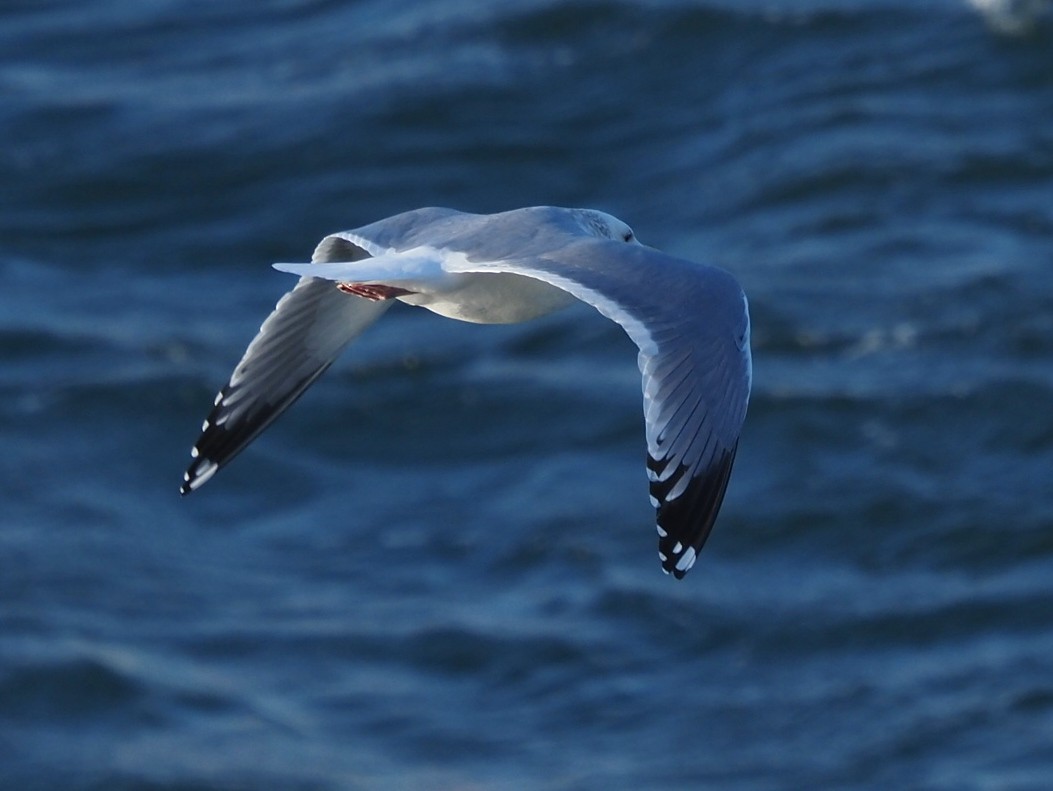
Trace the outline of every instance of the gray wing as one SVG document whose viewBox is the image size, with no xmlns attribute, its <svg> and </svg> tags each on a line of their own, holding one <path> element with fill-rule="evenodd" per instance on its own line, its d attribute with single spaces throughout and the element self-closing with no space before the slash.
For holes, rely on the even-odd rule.
<svg viewBox="0 0 1053 791">
<path fill-rule="evenodd" d="M 379 317 L 391 304 L 390 300 L 375 302 L 341 292 L 330 280 L 303 277 L 279 302 L 248 347 L 229 380 L 216 397 L 213 408 L 202 425 L 202 432 L 192 451 L 193 460 L 185 473 L 181 491 L 184 495 L 200 487 L 263 431 L 325 372 L 343 348 Z M 368 256 L 365 250 L 339 237 L 327 237 L 318 246 L 312 260 L 318 262 L 359 260 Z"/>
<path fill-rule="evenodd" d="M 640 349 L 638 363 L 642 374 L 650 492 L 657 514 L 660 559 L 664 570 L 680 579 L 691 568 L 715 521 L 727 487 L 748 402 L 751 380 L 748 308 L 739 284 L 723 270 L 682 260 L 641 245 L 596 239 L 579 239 L 542 256 L 500 261 L 471 261 L 450 267 L 451 271 L 508 272 L 536 278 L 566 290 L 621 325 Z"/>
</svg>

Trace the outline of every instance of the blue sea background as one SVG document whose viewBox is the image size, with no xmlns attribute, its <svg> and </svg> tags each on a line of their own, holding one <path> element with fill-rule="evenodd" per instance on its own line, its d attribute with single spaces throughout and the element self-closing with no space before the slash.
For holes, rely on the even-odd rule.
<svg viewBox="0 0 1053 791">
<path fill-rule="evenodd" d="M 620 0 L 361 0 L 98 0 L 7 0 L 0 8 L 0 781 L 3 789 L 1049 789 L 1053 784 L 1053 24 L 1042 5 L 982 10 L 959 0 Z M 733 271 L 751 297 L 755 380 L 751 406 L 721 519 L 692 573 L 681 583 L 660 573 L 647 487 L 636 349 L 621 330 L 584 305 L 521 326 L 469 326 L 399 305 L 252 447 L 192 498 L 176 493 L 201 421 L 263 318 L 291 282 L 268 264 L 306 258 L 322 235 L 426 204 L 489 212 L 536 204 L 600 207 L 628 221 L 646 244 Z"/>
</svg>

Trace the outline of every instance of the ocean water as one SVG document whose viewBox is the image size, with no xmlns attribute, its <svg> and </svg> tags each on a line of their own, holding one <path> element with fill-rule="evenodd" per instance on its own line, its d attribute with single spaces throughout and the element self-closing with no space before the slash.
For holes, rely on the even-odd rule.
<svg viewBox="0 0 1053 791">
<path fill-rule="evenodd" d="M 366 1 L 12 0 L 0 7 L 0 781 L 2 789 L 1044 789 L 1053 787 L 1053 24 L 1047 4 L 897 0 L 654 0 Z M 198 494 L 176 494 L 200 422 L 256 328 L 291 281 L 267 265 L 306 257 L 321 236 L 424 204 L 487 212 L 534 204 L 600 207 L 630 222 L 643 242 L 733 271 L 752 299 L 755 376 L 752 402 L 722 516 L 695 568 L 681 583 L 660 573 L 643 466 L 644 446 L 635 349 L 620 329 L 583 306 L 517 327 L 472 327 L 398 305 L 280 421 Z"/>
</svg>

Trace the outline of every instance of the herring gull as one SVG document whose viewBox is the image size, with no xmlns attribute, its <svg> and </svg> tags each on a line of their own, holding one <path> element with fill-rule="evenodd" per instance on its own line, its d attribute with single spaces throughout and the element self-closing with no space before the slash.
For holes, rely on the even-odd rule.
<svg viewBox="0 0 1053 791">
<path fill-rule="evenodd" d="M 295 287 L 281 298 L 218 395 L 204 424 L 181 488 L 183 495 L 198 489 L 276 419 L 330 366 L 340 351 L 398 300 L 452 318 L 473 323 L 509 323 L 529 320 L 581 300 L 621 326 L 639 348 L 638 363 L 642 376 L 650 501 L 655 506 L 661 568 L 680 579 L 691 568 L 712 529 L 729 480 L 751 387 L 750 325 L 746 298 L 736 280 L 722 269 L 677 258 L 640 244 L 628 225 L 606 213 L 589 209 L 530 207 L 486 216 L 433 207 L 410 211 L 356 229 L 327 236 L 318 245 L 309 264 L 274 264 L 275 269 L 301 276 Z"/>
</svg>

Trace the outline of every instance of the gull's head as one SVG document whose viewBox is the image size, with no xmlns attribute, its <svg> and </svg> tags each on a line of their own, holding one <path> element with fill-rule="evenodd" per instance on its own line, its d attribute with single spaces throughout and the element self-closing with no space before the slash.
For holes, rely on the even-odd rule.
<svg viewBox="0 0 1053 791">
<path fill-rule="evenodd" d="M 582 225 L 588 233 L 595 236 L 635 244 L 640 244 L 633 231 L 628 224 L 609 214 L 598 210 L 588 209 L 581 209 L 579 216 Z"/>
</svg>

